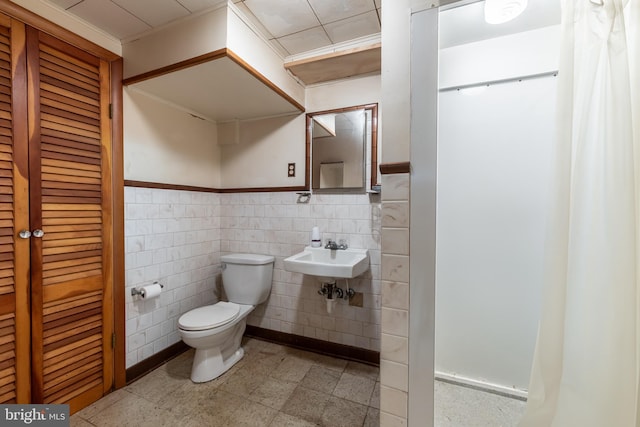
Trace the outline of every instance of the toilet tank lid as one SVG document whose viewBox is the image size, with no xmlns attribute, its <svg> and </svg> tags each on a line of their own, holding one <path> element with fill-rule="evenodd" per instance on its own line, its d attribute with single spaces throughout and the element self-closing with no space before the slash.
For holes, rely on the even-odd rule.
<svg viewBox="0 0 640 427">
<path fill-rule="evenodd" d="M 275 257 L 268 255 L 255 254 L 241 253 L 235 253 L 221 256 L 221 262 L 232 264 L 238 264 L 261 265 L 266 264 L 274 262 Z"/>
</svg>

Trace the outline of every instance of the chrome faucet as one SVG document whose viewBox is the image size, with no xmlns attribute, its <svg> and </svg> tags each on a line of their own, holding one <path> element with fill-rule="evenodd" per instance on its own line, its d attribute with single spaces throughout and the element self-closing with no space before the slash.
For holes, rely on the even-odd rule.
<svg viewBox="0 0 640 427">
<path fill-rule="evenodd" d="M 336 250 L 346 250 L 348 247 L 345 240 L 343 239 L 340 240 L 340 243 L 336 243 L 334 240 L 328 239 L 326 246 L 325 244 L 325 249 Z"/>
</svg>

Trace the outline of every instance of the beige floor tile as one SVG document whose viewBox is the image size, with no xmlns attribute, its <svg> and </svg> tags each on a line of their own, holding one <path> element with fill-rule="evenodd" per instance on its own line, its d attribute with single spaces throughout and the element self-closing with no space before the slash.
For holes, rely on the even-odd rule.
<svg viewBox="0 0 640 427">
<path fill-rule="evenodd" d="M 289 398 L 297 386 L 298 384 L 269 377 L 253 392 L 249 396 L 249 400 L 256 402 L 279 411 Z"/>
<path fill-rule="evenodd" d="M 311 359 L 313 363 L 322 367 L 340 372 L 343 372 L 348 363 L 347 360 L 329 356 L 320 354 L 312 354 Z"/>
<path fill-rule="evenodd" d="M 288 354 L 271 374 L 274 377 L 284 381 L 297 382 L 295 383 L 302 381 L 312 365 L 311 361 L 302 358 L 298 355 L 290 355 Z"/>
<path fill-rule="evenodd" d="M 282 363 L 286 356 L 280 352 L 275 354 L 271 353 L 258 352 L 248 356 L 246 356 L 246 363 L 242 366 L 242 370 L 244 370 L 263 375 L 268 375 L 276 371 L 280 364 Z"/>
<path fill-rule="evenodd" d="M 241 345 L 245 352 L 245 356 L 259 351 L 264 345 L 265 341 L 255 339 L 246 337 L 243 337 L 241 344 Z"/>
<path fill-rule="evenodd" d="M 233 425 L 229 418 L 223 418 L 218 416 L 212 415 L 205 413 L 198 413 L 182 418 L 176 427 L 229 427 Z"/>
<path fill-rule="evenodd" d="M 353 375 L 346 372 L 341 375 L 341 378 L 333 392 L 334 396 L 352 401 L 364 405 L 368 405 L 374 390 L 376 384 L 374 380 L 365 377 Z"/>
<path fill-rule="evenodd" d="M 235 425 L 232 422 L 235 410 L 242 404 L 243 399 L 233 394 L 218 390 L 211 396 L 210 400 L 206 402 L 202 402 L 198 409 L 193 413 L 181 419 L 181 425 L 188 427 L 227 427 Z"/>
<path fill-rule="evenodd" d="M 263 383 L 268 378 L 266 375 L 239 369 L 238 371 L 227 377 L 223 384 L 218 389 L 243 397 L 247 397 Z"/>
<path fill-rule="evenodd" d="M 374 407 L 369 407 L 367 413 L 363 426 L 364 427 L 378 427 L 380 426 L 380 422 L 379 409 L 373 408 Z"/>
<path fill-rule="evenodd" d="M 380 408 L 380 382 L 376 382 L 374 389 L 369 402 L 369 406 L 378 409 Z"/>
<path fill-rule="evenodd" d="M 327 427 L 347 427 L 362 426 L 366 417 L 368 407 L 364 405 L 359 405 L 359 404 L 332 396 L 327 403 L 321 419 L 321 425 Z"/>
<path fill-rule="evenodd" d="M 215 382 L 199 383 L 194 383 L 190 382 L 166 395 L 157 402 L 157 406 L 169 411 L 176 416 L 187 417 L 201 410 L 202 407 L 209 404 L 217 392 L 218 388 Z"/>
<path fill-rule="evenodd" d="M 92 427 L 93 425 L 76 414 L 74 414 L 74 415 L 70 417 L 70 427 Z"/>
<path fill-rule="evenodd" d="M 349 361 L 346 366 L 344 371 L 348 373 L 353 375 L 365 377 L 371 379 L 375 381 L 379 381 L 379 370 L 380 370 L 378 366 L 369 365 L 353 361 Z"/>
<path fill-rule="evenodd" d="M 263 341 L 257 340 L 255 341 L 260 341 L 261 345 L 260 350 L 260 352 L 272 354 L 279 354 L 284 353 L 290 348 L 283 345 L 269 342 L 267 341 Z"/>
<path fill-rule="evenodd" d="M 294 348 L 286 347 L 283 353 L 287 355 L 290 358 L 294 358 L 304 362 L 313 363 L 315 358 L 318 356 L 317 354 L 309 351 L 302 350 Z"/>
<path fill-rule="evenodd" d="M 127 399 L 131 394 L 124 388 L 115 391 L 105 396 L 96 402 L 89 406 L 84 408 L 80 411 L 73 415 L 87 420 L 122 399 Z"/>
<path fill-rule="evenodd" d="M 194 350 L 185 352 L 129 386 L 110 394 L 71 417 L 71 427 L 103 426 L 108 427 L 133 426 L 210 427 L 259 426 L 280 427 L 308 427 L 321 425 L 327 427 L 379 427 L 380 386 L 378 368 L 363 364 L 336 359 L 253 339 L 244 339 L 245 358 L 233 368 L 217 379 L 206 383 L 194 384 L 189 378 Z M 510 426 L 516 425 L 524 409 L 524 402 L 476 390 L 436 381 L 435 388 L 435 427 Z"/>
<path fill-rule="evenodd" d="M 267 427 L 275 417 L 277 415 L 278 411 L 255 402 L 245 400 L 234 413 L 231 418 L 232 424 L 229 425 L 240 427 Z"/>
<path fill-rule="evenodd" d="M 134 426 L 143 426 L 156 427 L 163 426 L 174 427 L 180 423 L 170 412 L 160 408 L 153 403 L 141 397 L 132 394 L 130 397 L 118 401 L 104 410 L 96 414 L 88 420 L 92 424 L 99 427 L 110 427 L 117 426 L 121 427 Z"/>
<path fill-rule="evenodd" d="M 330 396 L 324 393 L 298 386 L 294 391 L 292 395 L 282 408 L 282 412 L 305 420 L 309 422 L 319 424 L 321 421 L 324 410 Z"/>
<path fill-rule="evenodd" d="M 190 378 L 178 377 L 172 375 L 163 369 L 156 369 L 156 370 L 137 380 L 133 383 L 126 387 L 128 391 L 152 402 L 157 402 L 165 396 L 171 393 L 177 389 L 190 382 Z"/>
<path fill-rule="evenodd" d="M 297 417 L 293 416 L 280 412 L 273 420 L 270 425 L 270 427 L 315 427 L 318 425 L 316 424 Z"/>
<path fill-rule="evenodd" d="M 161 366 L 158 370 L 165 371 L 168 377 L 179 379 L 190 379 L 190 375 L 195 351 L 193 348 L 177 356 Z"/>
<path fill-rule="evenodd" d="M 341 373 L 337 371 L 314 365 L 309 370 L 301 382 L 300 385 L 310 389 L 330 394 L 332 393 L 341 377 Z"/>
</svg>

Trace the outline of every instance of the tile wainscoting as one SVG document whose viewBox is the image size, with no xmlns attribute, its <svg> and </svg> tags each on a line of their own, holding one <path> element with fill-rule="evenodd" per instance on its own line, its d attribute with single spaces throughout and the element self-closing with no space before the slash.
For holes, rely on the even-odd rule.
<svg viewBox="0 0 640 427">
<path fill-rule="evenodd" d="M 126 365 L 127 369 L 180 340 L 176 322 L 180 315 L 199 305 L 213 304 L 219 297 L 218 277 L 220 268 L 220 194 L 172 190 L 125 187 L 125 260 L 126 336 Z M 158 298 L 147 300 L 131 296 L 131 288 L 149 284 L 157 280 L 165 287 Z"/>
<path fill-rule="evenodd" d="M 410 179 L 410 173 L 403 173 L 402 168 L 390 168 L 386 172 L 381 165 L 383 171 L 382 180 L 382 271 L 381 307 L 382 313 L 381 335 L 382 345 L 380 358 L 381 376 L 381 392 L 380 425 L 384 427 L 407 426 L 409 379 L 409 302 L 410 298 L 409 271 Z"/>
<path fill-rule="evenodd" d="M 248 319 L 249 325 L 380 352 L 381 297 L 381 242 L 381 208 L 379 196 L 359 195 L 313 195 L 309 203 L 298 205 L 296 192 L 225 194 L 151 188 L 125 187 L 125 196 L 127 369 L 180 340 L 176 322 L 181 314 L 197 306 L 210 304 L 223 297 L 220 280 L 220 255 L 232 252 L 244 252 L 270 254 L 276 257 L 272 292 L 267 302 L 257 307 Z M 349 281 L 350 287 L 363 294 L 362 307 L 350 306 L 347 301 L 340 301 L 331 315 L 327 314 L 323 298 L 317 294 L 320 284 L 315 278 L 283 270 L 283 259 L 301 250 L 308 244 L 312 226 L 319 226 L 322 239 L 346 239 L 350 246 L 370 250 L 370 270 L 361 277 Z M 156 279 L 165 286 L 160 297 L 146 301 L 131 296 L 130 288 L 152 283 Z M 341 280 L 337 284 L 344 289 L 347 285 Z"/>
</svg>

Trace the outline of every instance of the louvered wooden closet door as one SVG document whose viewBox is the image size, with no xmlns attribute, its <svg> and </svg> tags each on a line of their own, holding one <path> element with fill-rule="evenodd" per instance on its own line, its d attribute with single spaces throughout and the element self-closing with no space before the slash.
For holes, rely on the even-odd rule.
<svg viewBox="0 0 640 427">
<path fill-rule="evenodd" d="M 29 288 L 29 240 L 18 237 L 20 230 L 29 230 L 27 154 L 26 79 L 24 48 L 25 30 L 24 25 L 0 14 L 0 403 L 28 403 L 30 398 L 30 388 L 29 375 L 30 371 Z"/>
<path fill-rule="evenodd" d="M 111 336 L 113 328 L 112 283 L 110 170 L 109 75 L 108 63 L 46 35 L 29 28 L 27 34 L 28 67 L 30 71 L 29 96 L 31 203 L 31 226 L 44 232 L 43 238 L 32 238 L 32 376 L 33 400 L 48 403 L 70 403 L 72 412 L 101 397 L 111 386 L 113 371 Z"/>
</svg>

